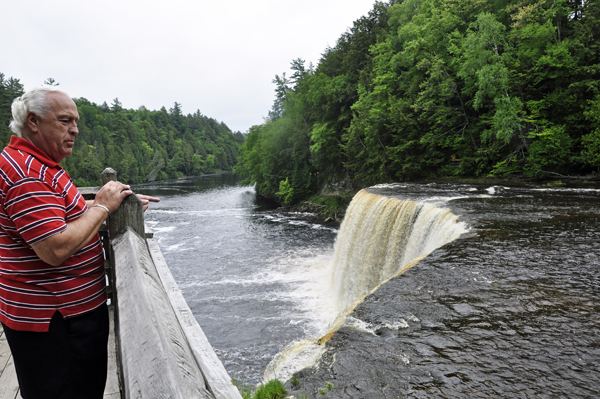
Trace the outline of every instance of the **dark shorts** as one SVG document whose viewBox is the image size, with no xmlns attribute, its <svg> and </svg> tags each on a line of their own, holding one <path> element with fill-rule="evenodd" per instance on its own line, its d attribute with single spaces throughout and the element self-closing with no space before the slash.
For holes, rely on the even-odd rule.
<svg viewBox="0 0 600 399">
<path fill-rule="evenodd" d="M 73 318 L 64 319 L 58 311 L 53 315 L 48 332 L 32 332 L 12 330 L 3 324 L 4 331 L 12 353 L 22 397 L 26 399 L 102 399 L 107 377 L 107 347 L 109 331 L 108 308 L 105 304 L 93 311 Z"/>
</svg>

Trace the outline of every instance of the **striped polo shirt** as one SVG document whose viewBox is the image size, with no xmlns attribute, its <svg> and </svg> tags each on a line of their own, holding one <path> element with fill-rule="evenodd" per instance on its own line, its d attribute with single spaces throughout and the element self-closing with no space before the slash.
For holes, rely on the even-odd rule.
<svg viewBox="0 0 600 399">
<path fill-rule="evenodd" d="M 86 212 L 88 208 L 83 198 L 64 169 L 31 143 L 19 137 L 13 136 L 10 143 L 0 155 L 0 320 L 10 328 L 23 331 L 48 331 L 51 318 L 57 310 L 66 318 L 89 312 L 106 302 L 106 286 L 103 249 L 98 232 L 91 241 L 59 266 L 52 266 L 42 261 L 30 246 L 67 229 L 67 223 L 74 221 Z"/>
</svg>

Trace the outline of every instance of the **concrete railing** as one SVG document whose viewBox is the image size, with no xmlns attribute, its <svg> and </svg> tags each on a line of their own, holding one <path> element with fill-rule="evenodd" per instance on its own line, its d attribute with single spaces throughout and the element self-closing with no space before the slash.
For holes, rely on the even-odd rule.
<svg viewBox="0 0 600 399">
<path fill-rule="evenodd" d="M 120 375 L 123 398 L 176 399 L 208 398 L 215 399 L 242 399 L 240 395 L 186 303 L 174 280 L 158 246 L 144 224 L 142 202 L 133 194 L 125 199 L 118 210 L 111 214 L 108 221 L 109 242 L 105 247 L 111 268 L 111 280 L 115 310 L 115 320 L 118 357 L 120 361 Z M 116 173 L 110 168 L 103 173 L 103 184 L 110 180 L 116 180 Z"/>
</svg>

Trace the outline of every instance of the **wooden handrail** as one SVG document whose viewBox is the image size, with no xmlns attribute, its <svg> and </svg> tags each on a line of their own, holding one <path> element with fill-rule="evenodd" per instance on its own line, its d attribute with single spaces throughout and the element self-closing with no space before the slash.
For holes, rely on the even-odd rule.
<svg viewBox="0 0 600 399">
<path fill-rule="evenodd" d="M 145 236 L 144 232 L 145 232 L 143 212 L 143 206 L 141 201 L 136 195 L 130 195 L 124 199 L 118 209 L 110 215 L 108 222 L 108 228 L 111 239 L 114 239 L 124 232 L 127 227 L 132 229 L 141 237 Z M 111 168 L 106 168 L 102 174 L 102 184 L 105 185 L 108 181 L 117 181 L 117 173 Z"/>
<path fill-rule="evenodd" d="M 112 286 L 120 380 L 123 398 L 242 399 L 240 394 L 194 317 L 177 286 L 151 232 L 144 223 L 142 202 L 136 195 L 130 195 L 121 204 L 118 210 L 112 213 L 107 222 L 108 238 L 105 242 L 105 249 L 111 273 L 109 279 Z M 102 176 L 103 185 L 117 178 L 115 171 L 107 167 Z M 86 199 L 91 199 L 98 188 L 80 190 Z"/>
</svg>

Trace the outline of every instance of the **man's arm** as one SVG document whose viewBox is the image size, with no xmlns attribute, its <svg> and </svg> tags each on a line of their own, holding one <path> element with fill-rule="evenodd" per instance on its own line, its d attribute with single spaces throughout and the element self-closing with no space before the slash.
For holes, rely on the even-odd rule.
<svg viewBox="0 0 600 399">
<path fill-rule="evenodd" d="M 55 266 L 59 265 L 90 242 L 102 223 L 108 216 L 106 210 L 101 207 L 93 207 L 94 204 L 100 204 L 106 206 L 110 212 L 114 212 L 119 206 L 124 198 L 132 193 L 129 186 L 115 181 L 111 181 L 104 185 L 96 195 L 96 199 L 89 205 L 89 210 L 76 220 L 67 223 L 67 228 L 61 232 L 47 238 L 30 246 L 36 253 L 40 259 L 49 264 Z"/>
<path fill-rule="evenodd" d="M 142 202 L 143 206 L 143 210 L 144 212 L 148 209 L 149 205 L 149 202 L 160 202 L 160 199 L 155 197 L 150 196 L 141 194 L 136 194 L 136 195 Z M 86 200 L 88 207 L 92 207 L 94 200 Z"/>
</svg>

